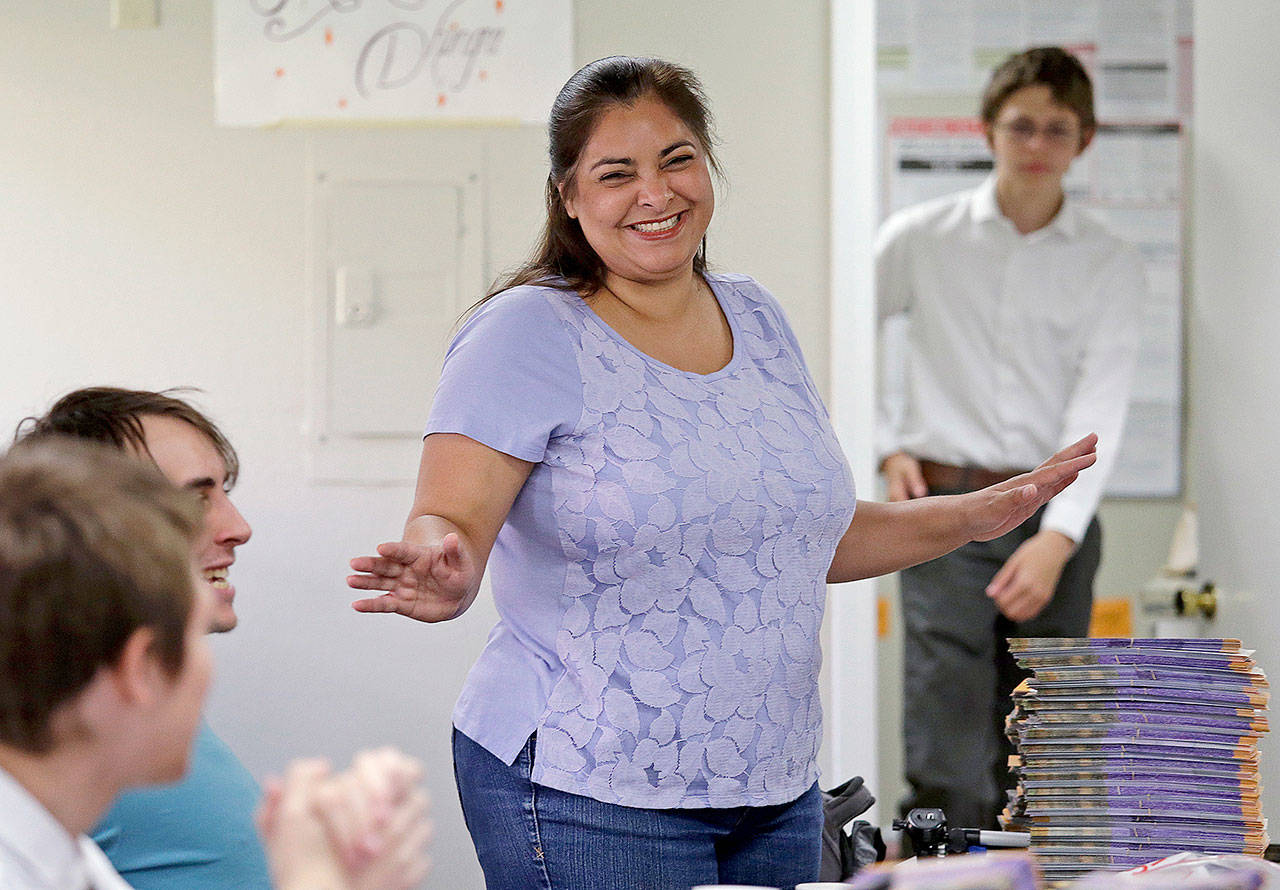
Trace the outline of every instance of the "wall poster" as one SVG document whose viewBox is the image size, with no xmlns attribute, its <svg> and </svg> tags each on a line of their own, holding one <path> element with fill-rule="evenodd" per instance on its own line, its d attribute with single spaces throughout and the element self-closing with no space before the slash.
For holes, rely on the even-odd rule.
<svg viewBox="0 0 1280 890">
<path fill-rule="evenodd" d="M 552 100 L 572 71 L 572 0 L 215 0 L 215 35 L 217 124 L 228 126 L 259 126 L 291 122 L 345 122 L 402 121 L 458 123 L 545 123 Z"/>
</svg>

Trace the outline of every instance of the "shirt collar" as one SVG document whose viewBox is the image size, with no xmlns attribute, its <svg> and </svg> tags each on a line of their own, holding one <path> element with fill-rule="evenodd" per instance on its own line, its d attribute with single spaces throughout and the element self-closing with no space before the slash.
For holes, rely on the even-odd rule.
<svg viewBox="0 0 1280 890">
<path fill-rule="evenodd" d="M 1056 231 L 1068 238 L 1075 238 L 1079 229 L 1079 209 L 1077 204 L 1068 194 L 1064 194 L 1064 198 L 1062 206 L 1046 229 Z"/>
<path fill-rule="evenodd" d="M 93 840 L 83 834 L 78 837 L 78 847 L 85 873 L 93 890 L 132 890 L 131 886 L 118 873 L 104 853 Z"/>
<path fill-rule="evenodd" d="M 996 197 L 996 178 L 993 173 L 974 191 L 971 203 L 971 217 L 976 224 L 998 220 L 1011 225 L 1001 212 Z M 1032 235 L 1056 232 L 1068 238 L 1075 238 L 1079 230 L 1079 208 L 1069 195 L 1064 196 L 1063 206 L 1047 226 Z"/>
<path fill-rule="evenodd" d="M 996 198 L 996 178 L 993 173 L 974 191 L 971 203 L 971 212 L 974 223 L 980 223 L 1005 219 L 1000 211 Z"/>
<path fill-rule="evenodd" d="M 87 886 L 92 879 L 93 887 L 105 890 L 127 886 L 88 838 L 82 835 L 74 838 L 33 795 L 4 770 L 0 769 L 0 856 L 19 865 L 39 882 L 36 886 L 54 888 L 77 888 Z"/>
</svg>

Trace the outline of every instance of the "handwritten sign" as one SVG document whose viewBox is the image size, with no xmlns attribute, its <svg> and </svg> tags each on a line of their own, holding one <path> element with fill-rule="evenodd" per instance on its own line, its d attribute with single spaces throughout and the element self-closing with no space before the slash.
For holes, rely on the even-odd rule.
<svg viewBox="0 0 1280 890">
<path fill-rule="evenodd" d="M 362 121 L 393 120 L 545 123 L 550 105 L 562 84 L 572 73 L 572 0 L 216 0 L 217 122 L 227 126 L 255 126 L 291 121 Z"/>
</svg>

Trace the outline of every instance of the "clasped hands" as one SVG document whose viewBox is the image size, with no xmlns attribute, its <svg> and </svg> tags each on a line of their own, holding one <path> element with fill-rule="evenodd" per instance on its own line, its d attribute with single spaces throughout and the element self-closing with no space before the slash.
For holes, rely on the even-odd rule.
<svg viewBox="0 0 1280 890">
<path fill-rule="evenodd" d="M 391 747 L 357 753 L 349 770 L 335 775 L 323 759 L 298 759 L 291 762 L 283 778 L 268 780 L 256 819 L 267 852 L 274 885 L 278 890 L 406 890 L 419 884 L 431 866 L 427 850 L 432 831 L 426 794 L 421 785 L 423 771 L 420 763 Z"/>
</svg>

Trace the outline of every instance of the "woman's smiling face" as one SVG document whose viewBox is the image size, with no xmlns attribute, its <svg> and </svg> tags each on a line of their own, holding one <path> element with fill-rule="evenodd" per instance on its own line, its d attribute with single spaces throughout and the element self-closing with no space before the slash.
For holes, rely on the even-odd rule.
<svg viewBox="0 0 1280 890">
<path fill-rule="evenodd" d="M 633 105 L 618 105 L 603 114 L 580 155 L 568 182 L 560 188 L 568 214 L 579 222 L 584 235 L 610 274 L 639 283 L 658 283 L 688 275 L 714 211 L 714 194 L 704 150 L 696 136 L 668 106 L 652 96 L 644 96 Z"/>
</svg>

